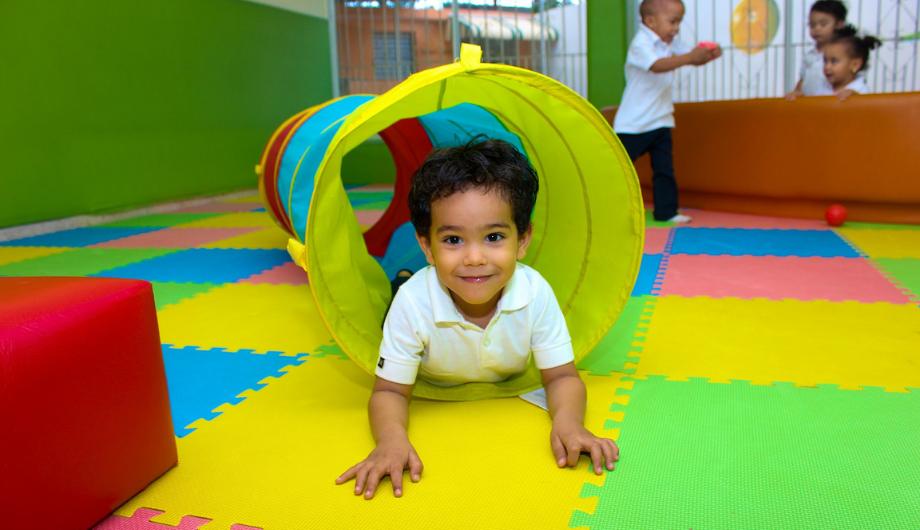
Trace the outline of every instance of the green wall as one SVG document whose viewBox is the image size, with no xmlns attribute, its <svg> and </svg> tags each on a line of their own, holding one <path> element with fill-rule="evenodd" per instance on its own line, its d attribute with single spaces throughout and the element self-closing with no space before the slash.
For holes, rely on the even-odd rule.
<svg viewBox="0 0 920 530">
<path fill-rule="evenodd" d="M 302 109 L 332 97 L 327 20 L 239 0 L 161 0 L 129 3 L 121 0 L 86 0 L 78 2 L 36 2 L 32 0 L 1 0 L 0 5 L 0 155 L 0 227 L 83 214 L 118 210 L 162 201 L 255 187 L 253 168 L 269 135 L 284 119 Z"/>
<path fill-rule="evenodd" d="M 375 135 L 345 155 L 342 165 L 341 176 L 343 183 L 347 186 L 370 184 L 389 183 L 395 183 L 396 169 L 392 156 L 382 139 Z"/>
<path fill-rule="evenodd" d="M 631 9 L 635 9 L 635 4 L 630 0 L 587 0 L 587 51 L 588 73 L 588 100 L 599 109 L 606 106 L 619 104 L 625 85 L 625 63 L 629 40 L 628 26 L 632 23 Z"/>
</svg>

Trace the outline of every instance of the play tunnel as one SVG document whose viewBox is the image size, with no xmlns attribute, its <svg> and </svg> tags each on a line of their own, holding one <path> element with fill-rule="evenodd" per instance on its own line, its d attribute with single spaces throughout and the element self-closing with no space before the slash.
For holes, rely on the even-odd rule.
<svg viewBox="0 0 920 530">
<path fill-rule="evenodd" d="M 324 322 L 345 354 L 373 374 L 382 335 L 381 326 L 390 297 L 389 279 L 402 266 L 415 269 L 425 264 L 409 221 L 407 195 L 412 174 L 432 149 L 461 145 L 478 136 L 507 140 L 527 156 L 539 176 L 540 189 L 533 217 L 533 240 L 524 262 L 538 270 L 551 283 L 571 333 L 577 361 L 586 355 L 612 327 L 630 294 L 641 259 L 645 217 L 633 165 L 597 109 L 567 87 L 538 73 L 505 65 L 481 63 L 479 47 L 463 45 L 459 62 L 417 73 L 382 96 L 349 95 L 310 108 L 288 119 L 271 135 L 257 167 L 260 192 L 271 216 L 292 236 L 287 247 L 294 261 L 309 273 L 309 285 Z M 378 133 L 392 155 L 396 170 L 393 200 L 378 222 L 363 234 L 341 180 L 342 159 L 348 152 Z M 539 372 L 532 363 L 526 372 L 500 382 L 441 387 L 419 380 L 414 388 L 416 396 L 449 400 L 475 399 L 516 395 L 540 386 Z"/>
</svg>

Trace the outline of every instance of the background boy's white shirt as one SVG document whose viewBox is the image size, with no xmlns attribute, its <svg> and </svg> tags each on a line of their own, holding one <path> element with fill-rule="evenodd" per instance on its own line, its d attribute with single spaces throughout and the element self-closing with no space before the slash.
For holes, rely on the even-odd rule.
<svg viewBox="0 0 920 530">
<path fill-rule="evenodd" d="M 433 267 L 429 266 L 415 273 L 398 291 L 385 321 L 376 375 L 389 381 L 402 384 L 413 384 L 418 376 L 434 384 L 450 386 L 467 382 L 497 382 L 526 370 L 532 352 L 537 368 L 546 370 L 575 360 L 571 341 L 561 310 L 549 284 L 532 268 L 519 263 L 499 302 L 495 316 L 485 330 L 465 320 L 459 313 Z"/>
<path fill-rule="evenodd" d="M 626 85 L 614 122 L 614 131 L 618 133 L 637 134 L 665 127 L 674 127 L 672 88 L 674 71 L 655 73 L 649 70 L 654 63 L 661 59 L 690 52 L 692 48 L 680 41 L 679 36 L 674 39 L 671 44 L 666 43 L 652 30 L 644 24 L 640 24 L 640 28 L 630 44 L 625 67 Z"/>
</svg>

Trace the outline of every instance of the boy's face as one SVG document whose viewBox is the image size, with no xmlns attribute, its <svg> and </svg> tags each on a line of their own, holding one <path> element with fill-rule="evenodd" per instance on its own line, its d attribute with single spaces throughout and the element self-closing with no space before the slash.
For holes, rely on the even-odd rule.
<svg viewBox="0 0 920 530">
<path fill-rule="evenodd" d="M 432 202 L 431 207 L 431 229 L 428 237 L 417 236 L 429 264 L 435 267 L 439 280 L 447 287 L 455 304 L 465 317 L 480 317 L 491 313 L 496 306 L 503 289 L 513 274 L 517 260 L 524 257 L 530 241 L 531 230 L 519 235 L 513 219 L 512 206 L 497 192 L 473 188 Z"/>
<path fill-rule="evenodd" d="M 847 84 L 854 79 L 862 64 L 862 59 L 849 57 L 847 44 L 839 43 L 832 43 L 823 47 L 824 61 L 824 74 L 832 86 L 836 88 Z"/>
<path fill-rule="evenodd" d="M 812 39 L 814 39 L 818 46 L 822 46 L 831 39 L 835 30 L 843 27 L 845 21 L 838 21 L 830 14 L 817 11 L 813 11 L 809 13 L 809 32 Z"/>
<path fill-rule="evenodd" d="M 654 11 L 649 15 L 643 18 L 643 23 L 651 29 L 666 43 L 671 43 L 679 32 L 680 24 L 684 15 L 684 7 L 681 1 L 675 0 L 659 0 L 653 4 Z"/>
</svg>

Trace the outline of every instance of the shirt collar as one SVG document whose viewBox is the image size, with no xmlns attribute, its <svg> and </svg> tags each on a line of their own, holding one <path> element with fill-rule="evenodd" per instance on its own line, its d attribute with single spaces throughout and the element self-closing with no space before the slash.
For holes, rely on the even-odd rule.
<svg viewBox="0 0 920 530">
<path fill-rule="evenodd" d="M 465 321 L 451 298 L 447 288 L 439 281 L 436 271 L 433 266 L 427 266 L 426 271 L 426 279 L 432 306 L 433 317 L 436 323 L 455 323 Z M 516 263 L 515 269 L 498 302 L 497 312 L 506 312 L 518 310 L 530 303 L 533 297 L 533 290 L 530 285 L 530 281 L 522 270 L 524 266 Z"/>
<path fill-rule="evenodd" d="M 661 37 L 645 24 L 641 22 L 640 27 L 640 31 L 645 33 L 646 38 L 651 40 L 653 45 L 660 46 L 669 47 L 670 45 L 662 40 Z"/>
</svg>

